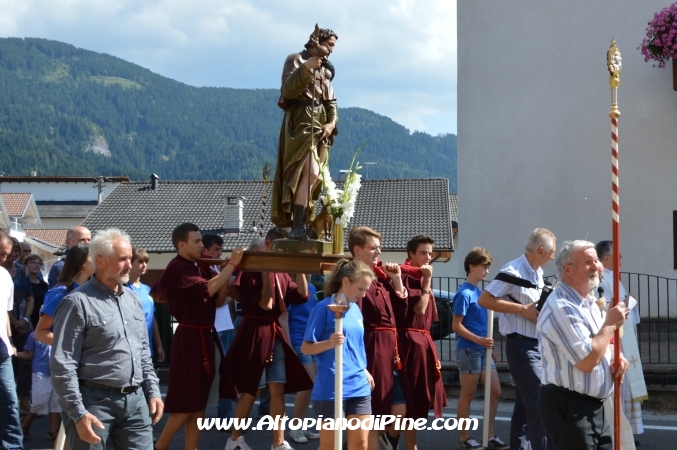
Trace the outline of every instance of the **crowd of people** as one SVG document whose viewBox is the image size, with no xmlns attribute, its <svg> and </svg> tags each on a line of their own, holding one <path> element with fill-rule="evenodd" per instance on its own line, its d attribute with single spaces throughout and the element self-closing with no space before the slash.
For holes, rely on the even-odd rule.
<svg viewBox="0 0 677 450">
<path fill-rule="evenodd" d="M 174 228 L 171 238 L 177 253 L 152 288 L 140 282 L 148 267 L 149 253 L 134 246 L 126 232 L 112 228 L 92 234 L 82 226 L 68 231 L 66 255 L 49 272 L 50 287 L 42 278 L 43 260 L 24 245 L 0 231 L 0 301 L 9 313 L 0 315 L 0 425 L 2 448 L 21 449 L 36 415 L 49 416 L 48 439 L 55 439 L 61 426 L 69 449 L 104 448 L 108 440 L 119 449 L 167 449 L 178 430 L 185 428 L 185 449 L 198 449 L 200 434 L 198 423 L 209 403 L 218 404 L 218 418 L 247 418 L 257 398 L 270 416 L 285 416 L 285 394 L 295 393 L 294 418 L 334 416 L 335 346 L 343 344 L 343 409 L 346 420 L 389 414 L 414 419 L 441 417 L 447 401 L 436 348 L 429 330 L 438 317 L 432 286 L 434 240 L 425 234 L 412 237 L 407 245 L 407 260 L 399 264 L 380 261 L 382 234 L 366 226 L 352 227 L 347 242 L 353 259 L 340 261 L 318 289 L 305 274 L 240 271 L 244 248 L 236 248 L 222 261 L 223 239 L 215 234 L 202 235 L 198 226 L 186 222 Z M 467 418 L 479 383 L 491 379 L 488 449 L 556 449 L 611 448 L 610 398 L 614 377 L 623 377 L 629 368 L 626 357 L 613 361 L 613 333 L 631 313 L 635 327 L 640 317 L 622 303 L 611 306 L 613 267 L 610 242 L 566 241 L 557 259 L 558 284 L 544 290 L 543 268 L 555 256 L 556 238 L 549 230 L 537 229 L 528 237 L 525 254 L 503 266 L 494 280 L 481 290 L 493 260 L 486 248 L 473 248 L 463 260 L 467 278 L 454 297 L 452 326 L 456 336 L 456 358 L 461 386 L 456 418 Z M 495 344 L 488 332 L 488 308 L 499 313 L 499 329 L 507 337 L 506 356 L 516 390 L 508 445 L 493 430 L 501 390 L 496 366 L 485 354 Z M 417 449 L 416 431 L 383 430 L 347 430 L 347 449 Z M 178 324 L 173 336 L 167 393 L 163 402 L 153 364 L 166 358 L 155 315 L 155 304 L 165 303 Z M 640 400 L 647 394 L 635 383 L 624 383 L 624 448 L 635 448 L 632 433 L 642 433 Z M 291 430 L 288 436 L 298 444 L 319 438 L 319 449 L 334 449 L 333 431 Z M 251 243 L 249 250 L 270 251 L 274 240 L 287 237 L 289 230 L 276 227 Z M 347 301 L 342 333 L 335 333 L 335 313 L 328 308 L 338 295 Z M 241 429 L 233 428 L 225 443 L 225 450 L 250 450 Z M 291 450 L 283 429 L 272 430 L 271 450 Z M 460 430 L 458 449 L 484 449 L 467 430 Z M 158 439 L 153 441 L 152 428 L 166 412 L 169 416 Z M 634 327 L 619 344 L 625 352 L 634 337 Z"/>
</svg>

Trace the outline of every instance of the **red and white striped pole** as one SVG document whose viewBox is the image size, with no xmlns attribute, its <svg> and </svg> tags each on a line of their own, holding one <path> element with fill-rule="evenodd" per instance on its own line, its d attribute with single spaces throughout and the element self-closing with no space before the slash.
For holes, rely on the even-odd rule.
<svg viewBox="0 0 677 450">
<path fill-rule="evenodd" d="M 617 105 L 617 88 L 620 82 L 621 62 L 621 55 L 616 45 L 615 39 L 613 39 L 607 53 L 607 64 L 610 75 L 610 83 L 612 90 L 612 103 L 609 115 L 611 119 L 612 137 L 611 143 L 612 153 L 612 249 L 614 269 L 613 276 L 613 293 L 612 306 L 616 306 L 620 300 L 620 234 L 619 205 L 619 180 L 618 157 L 618 119 L 621 115 Z M 614 450 L 621 450 L 621 416 L 622 412 L 620 378 L 614 376 Z M 620 332 L 618 328 L 614 333 L 614 360 L 617 364 L 620 359 Z"/>
</svg>

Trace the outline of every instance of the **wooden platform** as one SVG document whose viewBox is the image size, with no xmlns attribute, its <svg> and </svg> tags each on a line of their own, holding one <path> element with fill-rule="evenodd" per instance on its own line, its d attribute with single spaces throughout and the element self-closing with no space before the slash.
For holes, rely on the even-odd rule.
<svg viewBox="0 0 677 450">
<path fill-rule="evenodd" d="M 331 271 L 336 263 L 343 259 L 352 259 L 351 256 L 328 254 L 294 253 L 288 252 L 261 252 L 245 251 L 240 266 L 241 270 L 255 272 L 279 272 L 294 273 L 317 274 L 325 274 Z M 220 264 L 224 260 L 216 259 L 200 259 L 200 261 L 209 264 Z"/>
</svg>

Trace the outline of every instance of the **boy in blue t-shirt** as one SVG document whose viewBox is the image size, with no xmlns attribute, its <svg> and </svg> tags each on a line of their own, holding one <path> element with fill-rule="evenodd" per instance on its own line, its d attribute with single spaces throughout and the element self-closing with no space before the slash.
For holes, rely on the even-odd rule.
<svg viewBox="0 0 677 450">
<path fill-rule="evenodd" d="M 460 287 L 454 298 L 453 307 L 453 331 L 457 334 L 456 359 L 460 376 L 461 390 L 457 406 L 457 419 L 469 418 L 470 405 L 475 395 L 477 387 L 479 381 L 485 382 L 486 372 L 486 349 L 494 347 L 494 340 L 488 336 L 488 314 L 486 308 L 479 306 L 478 300 L 482 291 L 476 286 L 479 282 L 485 280 L 493 260 L 491 255 L 485 248 L 475 247 L 466 257 L 464 263 L 467 279 Z M 490 398 L 489 439 L 486 449 L 508 449 L 509 447 L 494 434 L 494 425 L 498 402 L 501 392 L 500 384 L 494 361 L 491 361 L 491 394 Z M 469 430 L 459 429 L 460 439 L 459 449 L 480 449 L 484 448 L 474 439 L 470 435 Z"/>
<path fill-rule="evenodd" d="M 38 415 L 49 414 L 50 422 L 50 430 L 47 436 L 48 439 L 54 440 L 58 432 L 59 422 L 59 417 L 61 410 L 60 406 L 58 402 L 58 397 L 52 388 L 49 365 L 51 346 L 42 343 L 34 339 L 34 333 L 30 333 L 24 346 L 24 350 L 16 354 L 17 359 L 28 361 L 32 361 L 32 400 L 29 414 L 21 421 L 21 425 L 25 440 L 29 435 L 29 429 L 34 418 Z"/>
</svg>

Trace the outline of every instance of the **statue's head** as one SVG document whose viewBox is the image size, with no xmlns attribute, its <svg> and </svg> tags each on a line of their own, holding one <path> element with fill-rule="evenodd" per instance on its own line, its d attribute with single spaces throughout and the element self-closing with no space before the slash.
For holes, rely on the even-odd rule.
<svg viewBox="0 0 677 450">
<path fill-rule="evenodd" d="M 338 37 L 334 31 L 330 29 L 319 28 L 319 35 L 317 38 L 317 44 L 322 45 L 332 37 L 337 41 Z M 310 49 L 316 45 L 315 38 L 316 40 L 315 31 L 310 35 L 308 42 L 304 45 L 306 49 Z"/>
</svg>

